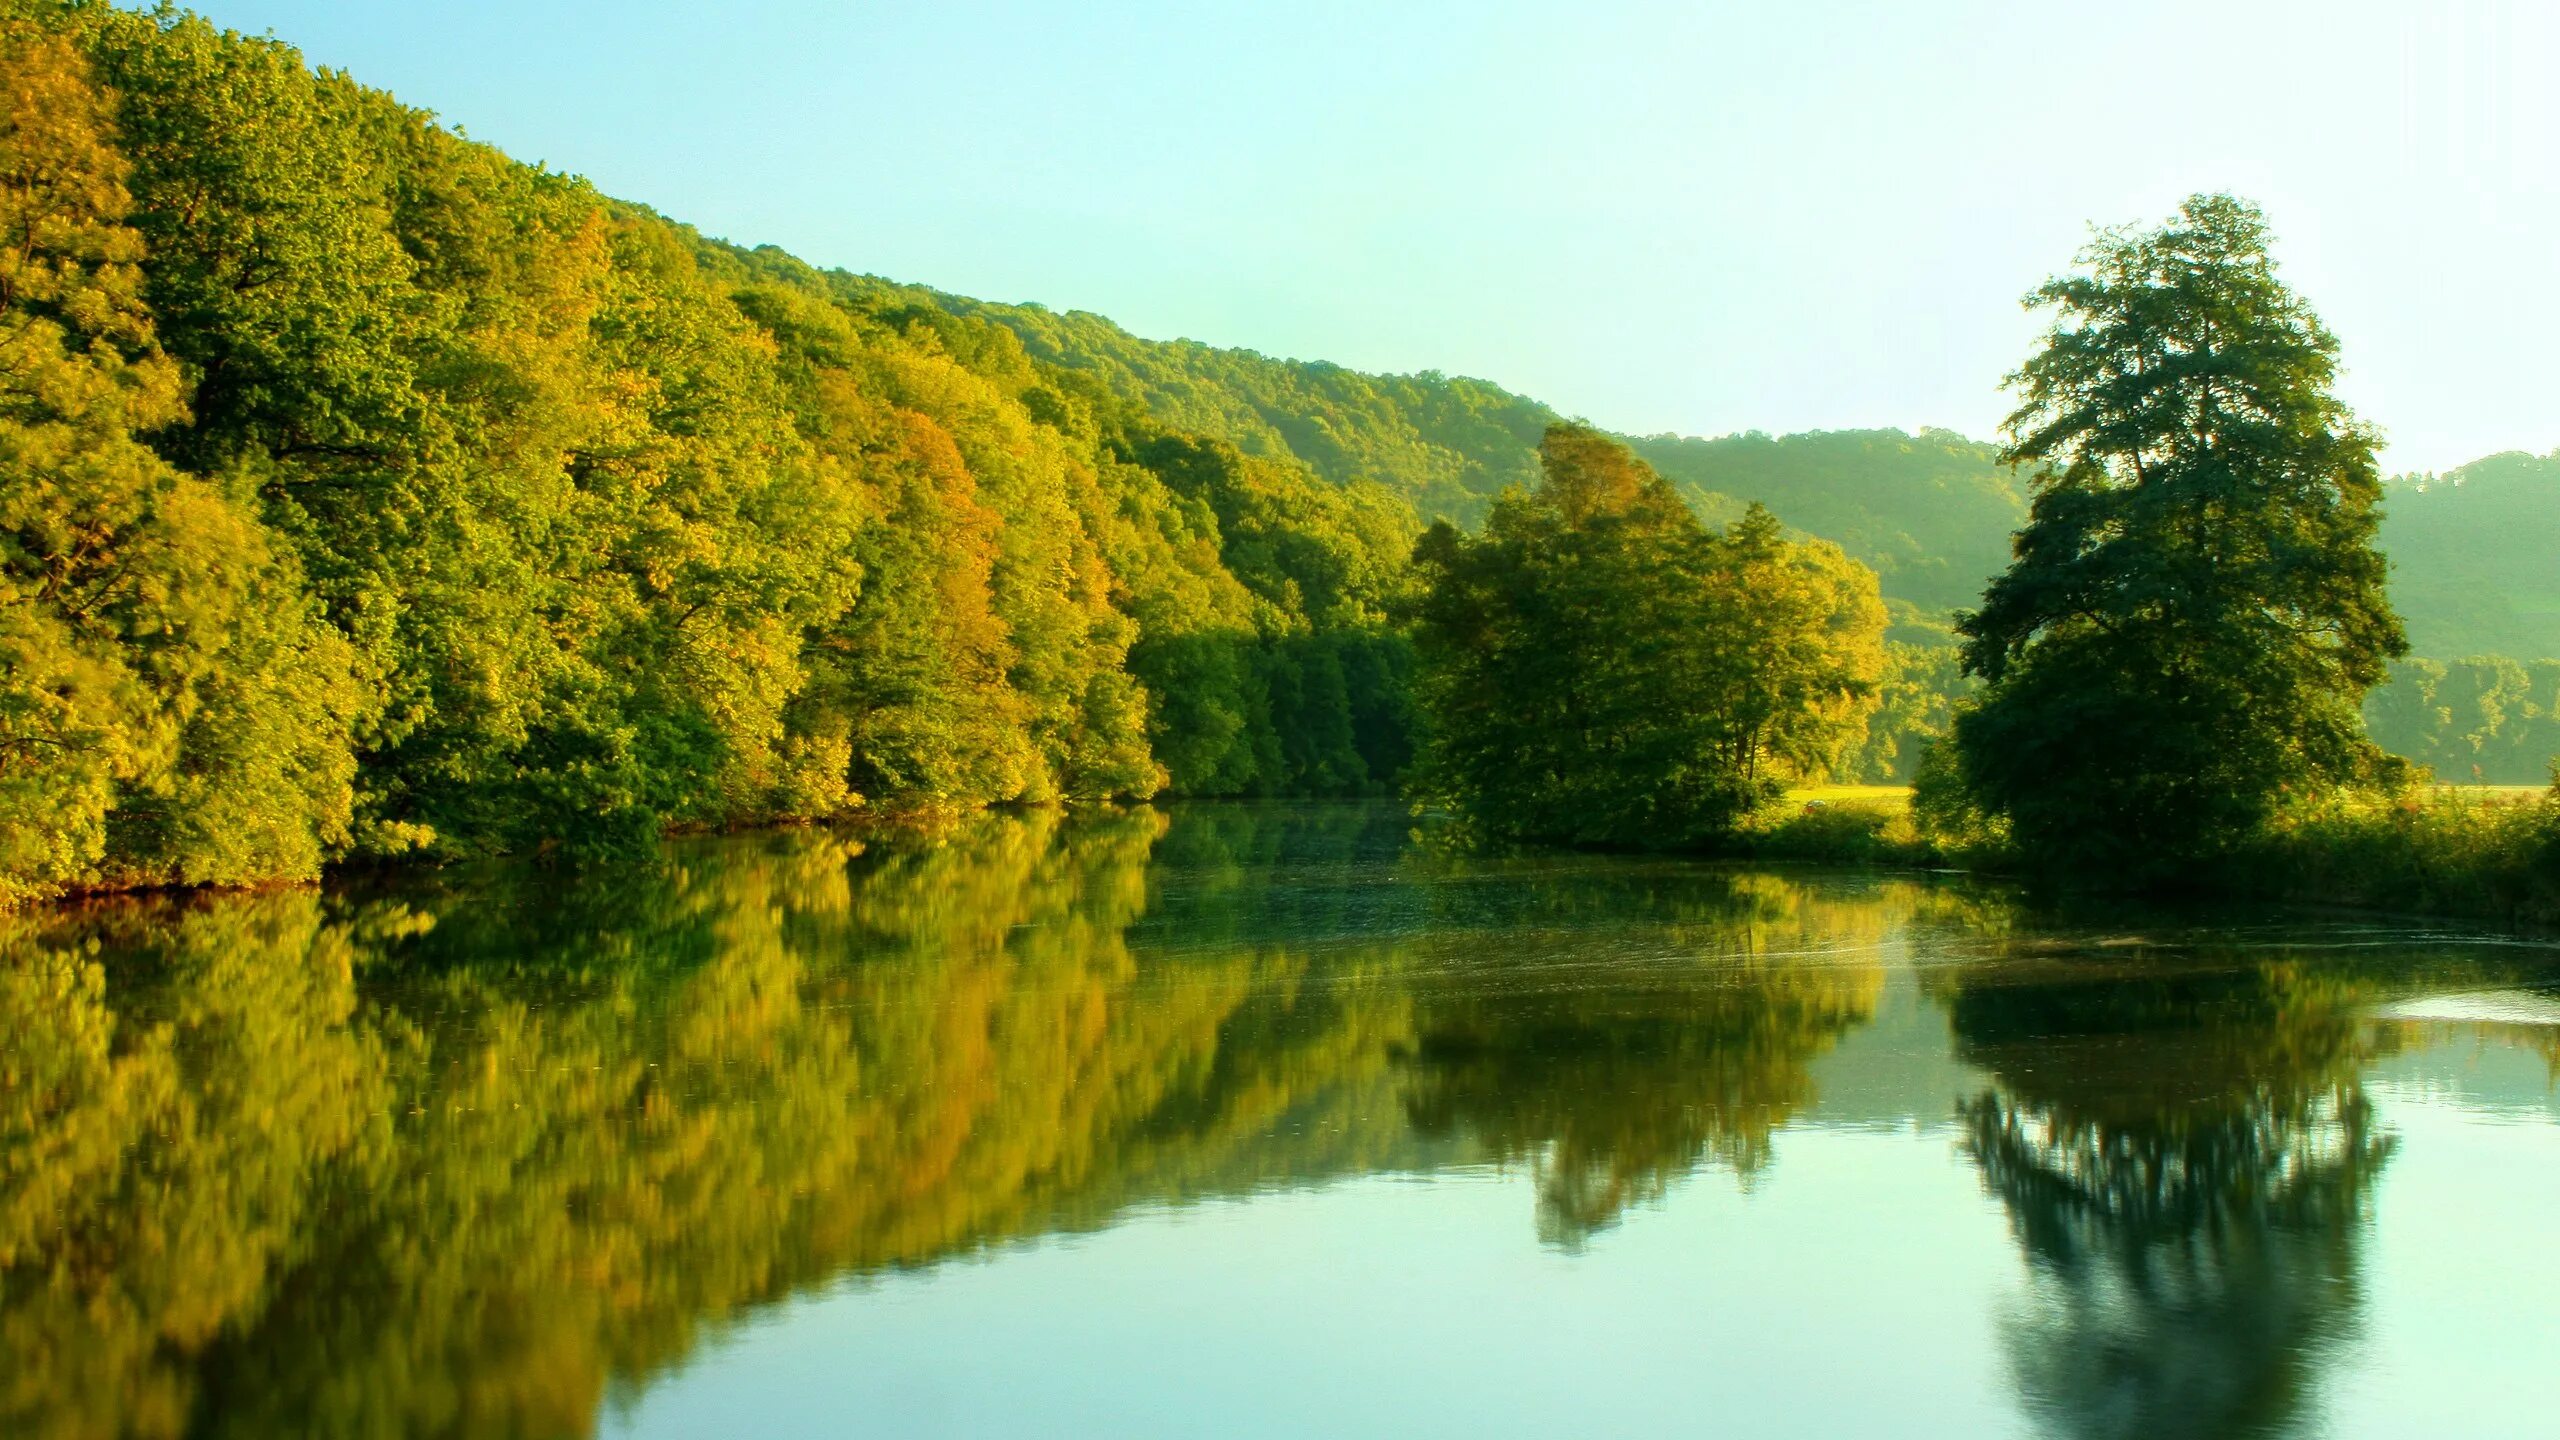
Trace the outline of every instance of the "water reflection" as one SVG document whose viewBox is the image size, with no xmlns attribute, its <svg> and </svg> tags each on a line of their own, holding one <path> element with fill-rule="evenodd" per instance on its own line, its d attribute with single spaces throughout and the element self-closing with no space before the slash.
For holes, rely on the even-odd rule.
<svg viewBox="0 0 2560 1440">
<path fill-rule="evenodd" d="M 2099 1437 L 2239 1436 L 2283 1433 L 2300 1419 L 2314 1372 L 2356 1328 L 2366 1202 L 2395 1145 L 2358 1080 L 2384 1036 L 2360 1018 L 2381 981 L 2280 957 L 2200 969 L 2193 955 L 2136 953 L 1991 966 L 1956 985 L 1950 1009 L 1961 1055 L 1991 1072 L 1996 1084 L 1963 1106 L 1968 1151 L 2008 1209 L 2034 1275 L 2027 1301 L 2003 1323 L 2003 1340 L 2024 1393 L 2060 1434 Z"/>
<path fill-rule="evenodd" d="M 1809 1064 L 1849 1029 L 1871 1019 L 1884 976 L 1879 954 L 1888 907 L 1871 894 L 1854 903 L 1824 902 L 1803 887 L 1769 875 L 1707 875 L 1648 885 L 1599 885 L 1510 876 L 1498 892 L 1525 942 L 1483 952 L 1460 986 L 1424 990 L 1414 1018 L 1418 1055 L 1407 1108 L 1419 1131 L 1471 1135 L 1502 1159 L 1528 1161 L 1538 1176 L 1540 1235 L 1570 1249 L 1708 1160 L 1748 1178 L 1768 1162 L 1772 1132 L 1812 1100 Z M 1641 926 L 1639 944 L 1604 952 L 1610 983 L 1594 984 L 1588 950 L 1544 927 L 1602 916 Z"/>
<path fill-rule="evenodd" d="M 370 891 L 111 905 L 15 921 L 0 936 L 0 1430 L 13 1435 L 572 1435 L 768 1301 L 1164 1206 L 1376 1172 L 1498 1165 L 1535 1176 L 1535 1233 L 1569 1253 L 1702 1166 L 1750 1180 L 1772 1166 L 1788 1123 L 1819 1119 L 1818 1061 L 1873 1017 L 1889 971 L 1919 943 L 1971 943 L 1985 959 L 1932 973 L 1961 1057 L 1991 1079 L 1960 1111 L 1965 1147 L 2012 1216 L 2038 1280 L 2005 1332 L 2022 1389 L 2068 1434 L 2244 1434 L 2297 1413 L 2320 1346 L 2353 1325 L 2359 1222 L 2392 1144 L 2357 1075 L 2396 1030 L 2358 1017 L 2377 985 L 2304 958 L 2162 969 L 2116 954 L 2099 973 L 2035 952 L 1997 896 L 1895 880 L 1744 874 L 1651 861 L 1468 862 L 1407 853 L 1404 818 L 1385 808 L 1231 806 L 1063 819 L 1042 812 L 985 818 L 935 843 L 873 844 L 810 833 L 679 845 L 661 866 L 576 878 L 522 868 L 409 879 Z"/>
</svg>

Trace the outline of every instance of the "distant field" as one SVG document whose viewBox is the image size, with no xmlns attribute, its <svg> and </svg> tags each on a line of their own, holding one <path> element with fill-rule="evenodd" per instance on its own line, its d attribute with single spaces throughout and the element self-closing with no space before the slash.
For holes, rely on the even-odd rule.
<svg viewBox="0 0 2560 1440">
<path fill-rule="evenodd" d="M 2519 803 L 2539 798 L 2549 792 L 2549 787 L 2540 785 L 2447 785 L 2430 788 L 2467 803 L 2480 804 Z"/>
<path fill-rule="evenodd" d="M 1820 785 L 1792 788 L 1786 797 L 1790 804 L 1851 805 L 1897 812 L 1908 809 L 1911 793 L 1909 786 L 1855 785 Z M 2492 805 L 2530 802 L 2548 793 L 2548 787 L 2537 785 L 2445 785 L 2429 787 L 2429 791 L 2467 804 Z"/>
<path fill-rule="evenodd" d="M 1825 805 L 1850 804 L 1891 811 L 1907 810 L 1912 790 L 1907 786 L 1861 785 L 1820 785 L 1790 789 L 1787 799 L 1797 805 L 1820 803 Z"/>
</svg>

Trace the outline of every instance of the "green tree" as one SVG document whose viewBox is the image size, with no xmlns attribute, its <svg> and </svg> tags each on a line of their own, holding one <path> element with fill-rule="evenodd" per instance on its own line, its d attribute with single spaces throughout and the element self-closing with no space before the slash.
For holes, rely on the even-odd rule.
<svg viewBox="0 0 2560 1440">
<path fill-rule="evenodd" d="M 1731 602 L 1727 689 L 1717 709 L 1726 719 L 1728 761 L 1750 779 L 1823 777 L 1836 773 L 1864 738 L 1889 664 L 1883 638 L 1888 621 L 1874 573 L 1826 540 L 1789 542 L 1771 512 L 1754 502 L 1712 548 L 1717 582 Z"/>
<path fill-rule="evenodd" d="M 1876 712 L 1869 719 L 1866 736 L 1841 769 L 1843 776 L 1867 784 L 1909 784 L 1915 777 L 1920 762 L 1934 742 L 1944 739 L 1952 726 L 1954 705 L 1972 688 L 1961 672 L 1961 654 L 1954 646 L 1886 643 L 1886 671 Z"/>
<path fill-rule="evenodd" d="M 143 240 L 128 223 L 127 165 L 115 147 L 108 103 L 73 47 L 22 22 L 0 22 L 0 663 L 0 901 L 73 883 L 226 882 L 316 874 L 324 847 L 345 837 L 353 763 L 347 733 L 356 706 L 344 644 L 309 619 L 296 571 L 231 487 L 170 468 L 140 438 L 185 419 L 180 377 L 141 298 Z"/>
<path fill-rule="evenodd" d="M 1541 447 L 1545 476 L 1536 492 L 1507 491 L 1477 538 L 1437 525 L 1416 547 L 1427 593 L 1419 604 L 1420 698 L 1430 722 L 1421 786 L 1494 834 L 1567 843 L 1661 847 L 1711 843 L 1792 777 L 1818 773 L 1860 734 L 1882 666 L 1884 615 L 1872 576 L 1830 547 L 1793 545 L 1757 506 L 1726 533 L 1708 531 L 1661 478 L 1622 445 L 1582 426 L 1556 425 Z"/>
<path fill-rule="evenodd" d="M 2035 467 L 2033 504 L 2010 567 L 1960 622 L 1966 668 L 1986 689 L 1958 719 L 1954 738 L 1961 781 L 1983 808 L 2007 820 L 2025 853 L 2058 870 L 2151 883 L 2183 877 L 2252 832 L 2291 794 L 2332 788 L 2372 773 L 2378 754 L 2366 739 L 2356 706 L 2406 644 L 2384 594 L 2385 562 L 2374 547 L 2380 490 L 2372 435 L 2332 394 L 2338 342 L 2277 275 L 2262 214 L 2230 196 L 2196 196 L 2159 230 L 2105 232 L 2083 253 L 2081 270 L 2047 281 L 2029 300 L 2057 315 L 2039 351 L 2010 379 L 2020 403 L 2008 422 L 2010 462 Z"/>
</svg>

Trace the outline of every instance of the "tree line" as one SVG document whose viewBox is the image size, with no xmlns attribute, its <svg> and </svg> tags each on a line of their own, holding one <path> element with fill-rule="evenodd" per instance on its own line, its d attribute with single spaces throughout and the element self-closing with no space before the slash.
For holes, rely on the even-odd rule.
<svg viewBox="0 0 2560 1440">
<path fill-rule="evenodd" d="M 1477 537 L 1436 526 L 1416 551 L 1426 591 L 1416 632 L 1427 730 L 1414 785 L 1487 832 L 1508 838 L 1655 848 L 1731 846 L 1783 781 L 1906 762 L 1898 741 L 1916 733 L 1917 817 L 1929 846 L 1996 852 L 2005 864 L 2055 878 L 2141 888 L 2248 883 L 2280 889 L 2333 870 L 2419 871 L 2460 852 L 2474 908 L 2546 908 L 2560 861 L 2560 794 L 2534 814 L 2465 826 L 2387 825 L 2360 818 L 2404 804 L 2416 772 L 2373 741 L 2363 707 L 2411 648 L 2387 593 L 2377 435 L 2334 396 L 2338 340 L 2278 273 L 2264 216 L 2233 196 L 2195 195 L 2162 226 L 2108 230 L 2028 299 L 2052 324 L 2008 385 L 2017 399 L 2001 461 L 2024 475 L 2030 504 L 2006 567 L 1956 620 L 1954 665 L 1915 649 L 1886 650 L 1876 576 L 1827 545 L 1791 546 L 1758 506 L 1721 531 L 1703 525 L 1666 480 L 1623 445 L 1563 425 L 1549 430 L 1539 490 L 1504 494 Z M 2504 766 L 2550 738 L 2538 668 L 2479 662 L 2408 666 L 2376 710 L 2384 732 L 2435 757 Z M 1899 729 L 1881 746 L 1869 720 L 1891 699 Z"/>
<path fill-rule="evenodd" d="M 171 8 L 140 15 L 94 0 L 0 0 L 0 902 L 81 888 L 302 879 L 335 858 L 635 849 L 668 830 L 1073 799 L 1418 792 L 1517 832 L 1625 843 L 1708 843 L 1789 779 L 1912 779 L 1934 743 L 2022 704 L 2012 665 L 2170 614 L 2160 599 L 2000 579 L 1959 652 L 1947 605 L 1983 567 L 1989 519 L 2033 497 L 2021 543 L 2067 534 L 2192 589 L 2176 622 L 2195 654 L 2293 655 L 2285 626 L 2346 624 L 2301 676 L 2241 676 L 2217 705 L 2321 694 L 2318 746 L 2220 735 L 2199 711 L 2183 759 L 2276 776 L 2278 791 L 2374 769 L 2351 705 L 2400 649 L 2380 610 L 2369 445 L 2325 396 L 2325 332 L 2299 312 L 2292 361 L 2245 344 L 2213 354 L 2301 369 L 2291 410 L 2213 409 L 2216 427 L 2246 419 L 2261 470 L 2316 441 L 2331 457 L 2285 483 L 2332 503 L 2318 544 L 2273 524 L 2234 542 L 2100 541 L 2194 499 L 2216 534 L 2256 480 L 2218 428 L 2201 463 L 2160 484 L 2123 468 L 2203 433 L 2199 397 L 2240 393 L 2182 356 L 2161 393 L 1997 453 L 1942 432 L 1622 442 L 1479 381 L 1379 376 L 1130 337 L 1098 318 L 970 302 L 726 244 L 455 135 L 379 92 Z M 2537 746 L 2547 696 L 2456 717 L 2432 681 L 2403 719 L 2385 690 L 2374 723 L 2440 768 Z M 2296 587 L 2263 634 L 2217 634 L 2199 617 L 2262 582 Z M 2512 501 L 2534 482 L 2499 472 L 2424 493 Z M 2028 726 L 2049 741 L 2091 718 L 2056 709 Z M 2184 404 L 2184 430 L 2124 439 Z M 1782 527 L 1755 493 L 1841 544 Z M 2315 576 L 2333 550 L 2364 569 Z M 1984 738 L 1975 757 L 2029 752 Z"/>
<path fill-rule="evenodd" d="M 1161 424 L 1088 377 L 1034 360 L 1011 331 L 773 251 L 734 248 L 453 135 L 383 95 L 181 12 L 8 0 L 0 9 L 0 900 L 81 887 L 298 879 L 336 857 L 632 847 L 668 829 L 1080 797 L 1359 792 L 1388 786 L 1410 750 L 1409 646 L 1389 617 L 1407 589 L 1413 508 L 1375 482 L 1328 483 L 1297 463 Z"/>
</svg>

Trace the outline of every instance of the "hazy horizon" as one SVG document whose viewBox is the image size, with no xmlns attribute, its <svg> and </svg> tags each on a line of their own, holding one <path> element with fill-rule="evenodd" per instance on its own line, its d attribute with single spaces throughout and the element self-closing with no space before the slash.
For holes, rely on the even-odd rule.
<svg viewBox="0 0 2560 1440">
<path fill-rule="evenodd" d="M 595 15 L 561 3 L 348 7 L 303 0 L 199 0 L 216 23 L 279 38 L 482 139 L 730 240 L 978 298 L 1100 313 L 1136 333 L 1379 370 L 1475 375 L 1623 433 L 1941 427 L 1989 438 L 2007 407 L 1998 380 L 2024 357 L 2038 328 L 2017 297 L 2069 261 L 2094 225 L 2158 221 L 2191 191 L 2232 190 L 2267 209 L 2286 273 L 2343 339 L 2342 396 L 2385 432 L 2390 470 L 2441 470 L 2497 452 L 2560 447 L 2560 361 L 2523 337 L 2560 327 L 2560 295 L 2505 285 L 2543 262 L 2560 210 L 2560 105 L 2533 73 L 2560 38 L 2560 15 L 2523 5 L 2162 4 L 2140 17 L 2047 14 L 2020 4 L 1822 5 L 1773 14 L 1722 6 L 1292 8 L 1128 6 L 1111 15 L 1038 4 L 953 4 L 907 13 L 798 0 L 736 6 L 717 16 L 653 0 Z"/>
</svg>

